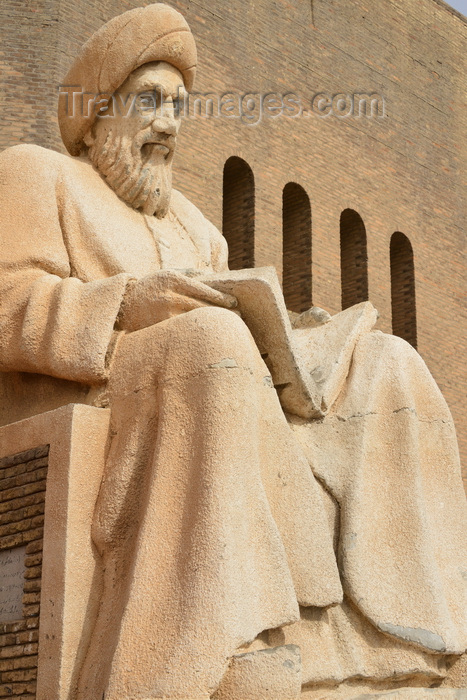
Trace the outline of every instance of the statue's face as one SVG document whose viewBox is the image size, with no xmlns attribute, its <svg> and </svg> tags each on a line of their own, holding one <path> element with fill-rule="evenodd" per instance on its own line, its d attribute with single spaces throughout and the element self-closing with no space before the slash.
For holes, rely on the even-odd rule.
<svg viewBox="0 0 467 700">
<path fill-rule="evenodd" d="M 163 62 L 144 64 L 132 73 L 115 94 L 111 113 L 97 118 L 91 132 L 87 135 L 86 143 L 89 147 L 88 157 L 118 195 L 134 208 L 150 215 L 165 216 L 169 208 L 171 185 L 171 168 L 180 122 L 176 101 L 183 96 L 183 77 L 175 67 Z"/>
<path fill-rule="evenodd" d="M 116 106 L 113 117 L 98 118 L 96 129 L 115 130 L 140 144 L 143 140 L 142 155 L 144 162 L 172 158 L 180 122 L 176 103 L 184 89 L 182 75 L 175 67 L 163 62 L 144 64 L 132 73 L 117 91 L 116 98 Z"/>
</svg>

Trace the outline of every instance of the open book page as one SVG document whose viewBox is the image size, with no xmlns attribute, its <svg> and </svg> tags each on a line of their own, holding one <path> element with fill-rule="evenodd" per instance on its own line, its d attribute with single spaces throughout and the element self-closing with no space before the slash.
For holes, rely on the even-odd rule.
<svg viewBox="0 0 467 700">
<path fill-rule="evenodd" d="M 321 396 L 314 379 L 302 361 L 294 340 L 294 335 L 275 268 L 271 267 L 263 267 L 203 275 L 197 279 L 220 291 L 231 294 L 237 298 L 239 310 L 244 321 L 250 330 L 270 372 L 284 409 L 306 419 L 323 415 L 320 409 Z"/>
</svg>

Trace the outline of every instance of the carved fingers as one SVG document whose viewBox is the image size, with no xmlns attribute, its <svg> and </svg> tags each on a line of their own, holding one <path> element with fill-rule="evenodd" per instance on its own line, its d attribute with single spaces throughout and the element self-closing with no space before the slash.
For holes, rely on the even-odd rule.
<svg viewBox="0 0 467 700">
<path fill-rule="evenodd" d="M 152 274 L 138 280 L 131 280 L 127 287 L 122 303 L 116 326 L 120 330 L 125 330 L 129 332 L 141 329 L 180 314 L 208 305 L 218 306 L 229 309 L 234 309 L 237 304 L 236 299 L 230 295 L 215 290 L 201 282 L 178 271 L 166 270 Z"/>
</svg>

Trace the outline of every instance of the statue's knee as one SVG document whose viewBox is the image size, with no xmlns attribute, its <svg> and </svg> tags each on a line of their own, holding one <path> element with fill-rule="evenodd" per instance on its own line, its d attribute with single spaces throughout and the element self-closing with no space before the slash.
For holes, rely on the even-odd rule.
<svg viewBox="0 0 467 700">
<path fill-rule="evenodd" d="M 378 355 L 386 365 L 393 365 L 397 367 L 414 366 L 425 366 L 424 362 L 416 350 L 406 341 L 398 336 L 377 331 L 372 331 L 361 338 L 359 342 L 365 344 L 365 347 L 374 355 Z"/>
<path fill-rule="evenodd" d="M 231 361 L 243 366 L 252 360 L 253 355 L 257 354 L 256 346 L 246 325 L 238 315 L 225 309 L 214 307 L 204 307 L 177 317 L 173 330 L 171 345 L 177 351 L 190 356 L 192 362 L 200 364 L 212 364 Z"/>
</svg>

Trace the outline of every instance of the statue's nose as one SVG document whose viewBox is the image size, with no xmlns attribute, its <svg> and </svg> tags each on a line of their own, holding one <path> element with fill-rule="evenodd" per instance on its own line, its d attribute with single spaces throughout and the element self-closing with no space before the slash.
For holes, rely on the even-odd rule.
<svg viewBox="0 0 467 700">
<path fill-rule="evenodd" d="M 164 134 L 168 136 L 173 136 L 177 134 L 179 126 L 176 120 L 172 114 L 168 114 L 163 116 L 158 116 L 153 120 L 152 125 L 152 130 L 160 134 Z"/>
</svg>

